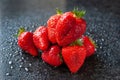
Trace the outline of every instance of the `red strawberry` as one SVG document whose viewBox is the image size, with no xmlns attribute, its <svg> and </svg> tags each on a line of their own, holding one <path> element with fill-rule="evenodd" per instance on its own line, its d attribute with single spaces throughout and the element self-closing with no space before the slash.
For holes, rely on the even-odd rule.
<svg viewBox="0 0 120 80">
<path fill-rule="evenodd" d="M 49 46 L 50 43 L 48 38 L 48 34 L 47 27 L 41 26 L 37 28 L 33 34 L 33 39 L 34 43 L 38 49 L 43 50 L 47 50 Z"/>
<path fill-rule="evenodd" d="M 85 12 L 83 11 L 75 11 L 75 10 L 72 12 L 67 12 L 62 15 L 61 16 L 57 23 L 56 28 L 56 39 L 58 43 L 60 46 L 64 46 L 68 45 L 73 42 L 77 39 L 81 37 L 85 31 L 86 29 L 86 21 L 84 19 L 80 18 L 84 13 L 85 15 Z"/>
<path fill-rule="evenodd" d="M 86 56 L 88 57 L 94 54 L 95 52 L 95 44 L 93 40 L 87 36 L 83 36 L 82 38 L 83 44 L 86 48 L 86 52 L 87 52 Z"/>
<path fill-rule="evenodd" d="M 56 43 L 56 39 L 55 35 L 56 31 L 56 25 L 58 21 L 61 16 L 62 12 L 59 10 L 57 10 L 57 14 L 54 15 L 49 18 L 47 22 L 48 31 L 48 35 L 49 39 L 52 43 Z"/>
<path fill-rule="evenodd" d="M 85 33 L 86 29 L 86 21 L 82 18 L 85 14 L 86 12 L 82 10 L 80 11 L 77 9 L 75 9 L 72 11 L 76 19 L 76 26 L 78 26 L 81 33 L 79 34 L 82 35 Z M 77 29 L 77 28 L 76 27 L 76 29 Z"/>
<path fill-rule="evenodd" d="M 65 62 L 69 69 L 72 73 L 76 73 L 81 67 L 83 64 L 86 57 L 86 50 L 84 46 L 79 46 L 75 45 L 77 46 L 69 46 L 62 48 L 62 56 Z"/>
<path fill-rule="evenodd" d="M 81 37 L 85 32 L 86 30 L 86 21 L 82 18 L 77 18 L 76 21 L 76 31 L 77 29 L 81 31 L 77 34 L 81 33 L 80 34 Z"/>
<path fill-rule="evenodd" d="M 43 61 L 44 61 L 52 66 L 58 66 L 62 64 L 62 60 L 60 56 L 60 51 L 61 51 L 59 46 L 58 45 L 54 45 L 52 46 L 51 46 L 49 50 L 45 51 L 42 53 L 42 57 Z"/>
<path fill-rule="evenodd" d="M 33 42 L 33 33 L 29 32 L 24 32 L 26 31 L 22 28 L 19 29 L 18 40 L 18 45 L 19 47 L 33 56 L 38 56 L 38 51 Z"/>
</svg>

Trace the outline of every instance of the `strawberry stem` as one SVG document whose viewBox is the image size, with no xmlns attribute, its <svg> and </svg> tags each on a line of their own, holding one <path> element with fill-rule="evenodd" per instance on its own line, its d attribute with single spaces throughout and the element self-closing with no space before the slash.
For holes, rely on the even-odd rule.
<svg viewBox="0 0 120 80">
<path fill-rule="evenodd" d="M 82 39 L 77 39 L 77 40 L 70 44 L 70 46 L 72 46 L 77 45 L 82 46 L 83 44 L 81 40 Z"/>
<path fill-rule="evenodd" d="M 58 14 L 62 14 L 63 13 L 60 9 L 56 8 L 56 13 Z"/>
<path fill-rule="evenodd" d="M 91 41 L 95 48 L 99 48 L 98 47 L 94 40 L 90 37 L 89 36 L 90 41 Z"/>
<path fill-rule="evenodd" d="M 20 27 L 18 30 L 17 36 L 18 36 L 22 33 L 26 31 L 25 30 L 23 27 Z"/>
<path fill-rule="evenodd" d="M 59 54 L 61 62 L 63 62 L 62 53 Z"/>
<path fill-rule="evenodd" d="M 74 10 L 72 11 L 77 18 L 81 18 L 85 15 L 86 11 L 84 10 L 78 10 L 78 8 L 74 8 Z"/>
</svg>

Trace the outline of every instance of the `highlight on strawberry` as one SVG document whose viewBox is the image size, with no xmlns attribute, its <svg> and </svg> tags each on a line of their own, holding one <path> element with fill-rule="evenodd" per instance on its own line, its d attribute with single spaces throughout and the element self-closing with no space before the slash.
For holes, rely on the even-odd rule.
<svg viewBox="0 0 120 80">
<path fill-rule="evenodd" d="M 57 9 L 55 14 L 53 15 L 46 21 L 47 25 L 40 26 L 33 32 L 29 32 L 24 30 L 24 28 L 20 28 L 19 30 L 18 37 L 18 45 L 20 48 L 28 53 L 33 56 L 38 56 L 38 51 L 41 50 L 41 56 L 38 58 L 40 58 L 46 63 L 54 67 L 57 67 L 63 64 L 64 63 L 68 68 L 71 73 L 77 73 L 80 69 L 84 63 L 86 58 L 90 57 L 90 56 L 94 55 L 94 54 L 96 50 L 96 45 L 94 41 L 91 38 L 84 34 L 86 31 L 87 24 L 85 19 L 83 17 L 87 11 L 75 9 L 71 11 L 66 12 L 60 11 L 62 10 Z"/>
</svg>

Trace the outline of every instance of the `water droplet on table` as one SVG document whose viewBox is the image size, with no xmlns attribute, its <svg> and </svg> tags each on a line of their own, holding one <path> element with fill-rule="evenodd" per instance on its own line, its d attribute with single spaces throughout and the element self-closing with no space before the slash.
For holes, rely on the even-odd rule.
<svg viewBox="0 0 120 80">
<path fill-rule="evenodd" d="M 12 69 L 13 69 L 13 66 L 9 67 Z"/>
<path fill-rule="evenodd" d="M 103 41 L 104 41 L 103 37 L 102 40 Z"/>
<path fill-rule="evenodd" d="M 30 62 L 29 64 L 30 68 L 32 64 Z"/>
<path fill-rule="evenodd" d="M 20 68 L 22 68 L 22 65 L 19 65 Z"/>
<path fill-rule="evenodd" d="M 24 60 L 24 57 L 22 57 L 22 60 Z"/>
<path fill-rule="evenodd" d="M 102 46 L 100 46 L 100 49 L 102 49 Z"/>
<path fill-rule="evenodd" d="M 7 76 L 9 76 L 11 74 L 7 72 L 6 75 Z"/>
<path fill-rule="evenodd" d="M 28 73 L 29 70 L 26 66 L 25 71 L 27 71 Z"/>
<path fill-rule="evenodd" d="M 12 63 L 12 61 L 9 61 L 10 66 Z"/>
</svg>

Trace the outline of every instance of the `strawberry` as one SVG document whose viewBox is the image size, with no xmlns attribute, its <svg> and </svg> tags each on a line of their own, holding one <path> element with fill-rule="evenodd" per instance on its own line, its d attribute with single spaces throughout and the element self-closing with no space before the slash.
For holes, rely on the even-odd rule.
<svg viewBox="0 0 120 80">
<path fill-rule="evenodd" d="M 43 58 L 41 59 L 52 66 L 60 66 L 62 64 L 62 60 L 60 55 L 60 51 L 61 51 L 59 46 L 58 45 L 54 45 L 52 46 L 47 50 L 43 52 L 41 57 Z"/>
<path fill-rule="evenodd" d="M 41 50 L 47 50 L 50 44 L 48 37 L 48 32 L 47 27 L 43 26 L 41 26 L 37 28 L 33 34 L 33 40 L 36 47 Z"/>
<path fill-rule="evenodd" d="M 33 33 L 29 32 L 25 32 L 24 28 L 20 28 L 19 30 L 18 39 L 18 46 L 23 50 L 27 52 L 33 56 L 38 56 L 38 51 L 33 42 Z"/>
<path fill-rule="evenodd" d="M 74 15 L 74 16 L 76 19 L 76 26 L 78 26 L 81 33 L 79 34 L 82 35 L 85 33 L 86 29 L 86 21 L 82 18 L 85 14 L 87 12 L 82 10 L 80 11 L 77 9 L 79 8 L 75 9 L 72 11 Z M 77 29 L 77 28 L 76 27 L 76 29 Z"/>
<path fill-rule="evenodd" d="M 62 50 L 62 56 L 65 62 L 69 69 L 72 73 L 76 73 L 81 67 L 83 64 L 86 57 L 86 50 L 84 46 L 73 45 L 75 46 L 71 46 L 63 47 Z"/>
<path fill-rule="evenodd" d="M 56 39 L 55 35 L 56 31 L 56 25 L 60 17 L 61 17 L 62 11 L 57 9 L 56 12 L 57 10 L 57 14 L 54 15 L 49 18 L 47 22 L 48 32 L 48 36 L 49 40 L 53 43 L 56 43 Z"/>
<path fill-rule="evenodd" d="M 82 38 L 83 44 L 86 48 L 86 52 L 87 52 L 86 56 L 88 57 L 94 54 L 95 52 L 95 47 L 96 47 L 95 43 L 92 39 L 87 36 L 83 36 Z"/>
<path fill-rule="evenodd" d="M 57 42 L 60 46 L 64 46 L 68 45 L 73 42 L 77 39 L 81 37 L 85 31 L 86 29 L 86 21 L 80 17 L 84 16 L 82 15 L 85 14 L 85 11 L 81 11 L 75 10 L 71 12 L 66 12 L 63 14 L 61 16 L 57 23 L 56 28 L 56 38 Z"/>
</svg>

